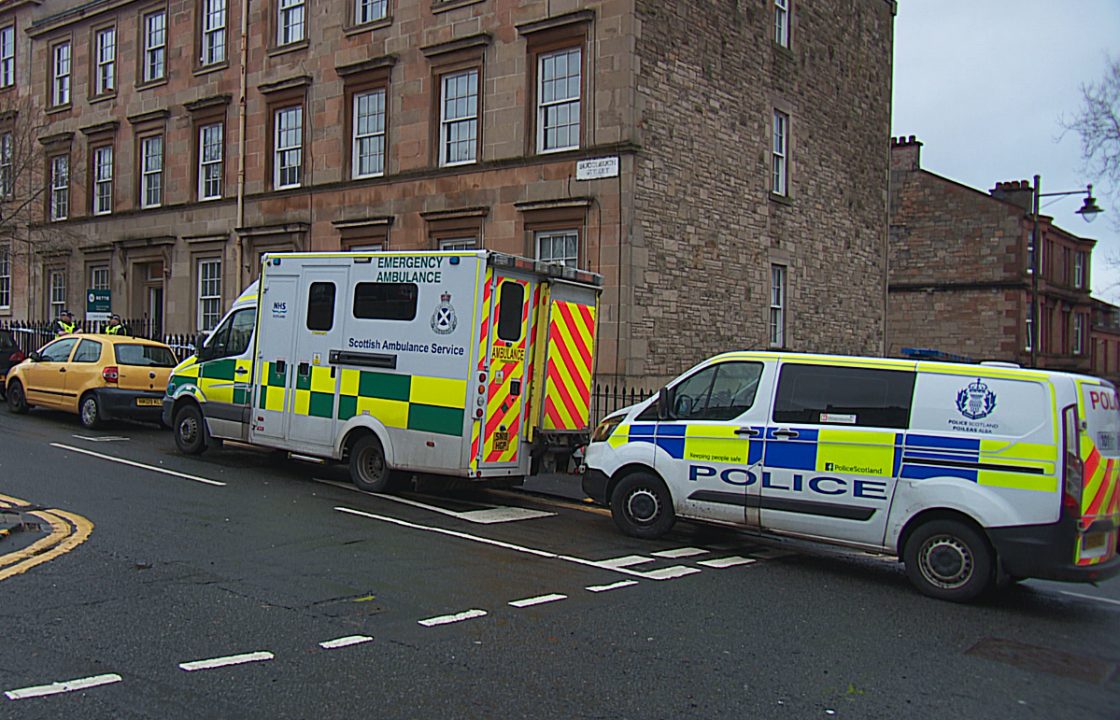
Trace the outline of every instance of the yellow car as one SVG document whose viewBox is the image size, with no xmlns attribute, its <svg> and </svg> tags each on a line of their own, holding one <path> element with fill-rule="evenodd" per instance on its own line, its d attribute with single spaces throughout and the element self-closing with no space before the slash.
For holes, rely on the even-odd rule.
<svg viewBox="0 0 1120 720">
<path fill-rule="evenodd" d="M 162 399 L 176 360 L 170 348 L 162 343 L 145 339 L 105 334 L 65 335 L 49 343 L 9 370 L 6 379 L 6 396 L 11 412 L 24 413 L 35 406 L 76 413 L 85 427 L 93 429 L 106 420 L 119 418 L 159 422 Z"/>
</svg>

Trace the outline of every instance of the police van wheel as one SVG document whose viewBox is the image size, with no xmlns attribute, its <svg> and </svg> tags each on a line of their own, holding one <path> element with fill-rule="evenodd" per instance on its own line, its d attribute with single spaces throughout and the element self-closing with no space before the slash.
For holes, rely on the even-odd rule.
<svg viewBox="0 0 1120 720">
<path fill-rule="evenodd" d="M 971 601 L 985 593 L 993 585 L 994 571 L 993 554 L 987 541 L 978 531 L 960 521 L 943 519 L 928 522 L 918 527 L 910 536 L 904 549 L 904 560 L 908 577 L 922 593 L 935 598 L 958 602 Z"/>
<path fill-rule="evenodd" d="M 631 536 L 646 539 L 658 538 L 668 532 L 676 521 L 671 497 L 663 482 L 657 477 L 649 473 L 639 472 L 630 475 L 623 479 L 614 490 L 611 499 L 612 517 L 617 527 L 624 533 Z"/>
<path fill-rule="evenodd" d="M 368 492 L 383 493 L 393 489 L 397 475 L 391 471 L 386 462 L 383 449 L 379 440 L 374 435 L 365 435 L 356 441 L 349 451 L 349 468 L 352 481 L 360 489 Z"/>
<path fill-rule="evenodd" d="M 200 409 L 192 403 L 184 406 L 176 412 L 173 422 L 173 429 L 176 446 L 184 454 L 193 455 L 202 453 L 207 448 L 206 425 Z"/>
</svg>

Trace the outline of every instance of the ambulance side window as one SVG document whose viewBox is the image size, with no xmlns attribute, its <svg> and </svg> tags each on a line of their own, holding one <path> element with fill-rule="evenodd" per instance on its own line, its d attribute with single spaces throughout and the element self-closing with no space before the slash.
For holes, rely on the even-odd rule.
<svg viewBox="0 0 1120 720">
<path fill-rule="evenodd" d="M 251 339 L 255 320 L 255 308 L 246 308 L 236 312 L 217 328 L 205 346 L 205 353 L 200 355 L 200 359 L 207 360 L 237 356 L 243 354 L 247 348 Z"/>
<path fill-rule="evenodd" d="M 306 323 L 307 329 L 314 331 L 329 331 L 333 326 L 335 303 L 335 284 L 331 282 L 312 282 L 309 291 Z"/>
<path fill-rule="evenodd" d="M 850 367 L 786 364 L 781 368 L 773 413 L 774 422 L 783 424 L 795 423 L 882 427 L 903 429 L 908 428 L 916 374 L 912 372 Z"/>
<path fill-rule="evenodd" d="M 746 362 L 724 362 L 701 370 L 675 386 L 670 393 L 669 418 L 676 420 L 730 420 L 743 414 L 752 407 L 763 368 L 762 363 Z"/>
<path fill-rule="evenodd" d="M 501 286 L 499 301 L 499 315 L 497 327 L 498 338 L 504 341 L 515 342 L 521 339 L 524 296 L 524 288 L 520 283 L 512 282 L 504 282 Z"/>
<path fill-rule="evenodd" d="M 415 283 L 383 283 L 359 282 L 355 288 L 352 311 L 356 319 L 412 321 L 417 315 L 418 287 Z"/>
</svg>

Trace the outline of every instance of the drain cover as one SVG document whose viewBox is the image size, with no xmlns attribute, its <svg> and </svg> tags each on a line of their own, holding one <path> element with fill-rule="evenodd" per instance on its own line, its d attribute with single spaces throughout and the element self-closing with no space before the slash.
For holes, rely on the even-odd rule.
<svg viewBox="0 0 1120 720">
<path fill-rule="evenodd" d="M 1116 669 L 1115 664 L 1098 659 L 1005 639 L 985 638 L 974 645 L 966 653 L 1032 671 L 1043 672 L 1062 677 L 1098 684 L 1106 682 Z"/>
</svg>

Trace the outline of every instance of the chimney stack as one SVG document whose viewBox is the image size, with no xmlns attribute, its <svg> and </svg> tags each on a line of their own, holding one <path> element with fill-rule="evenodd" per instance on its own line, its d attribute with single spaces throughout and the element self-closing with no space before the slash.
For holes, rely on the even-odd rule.
<svg viewBox="0 0 1120 720">
<path fill-rule="evenodd" d="M 1033 208 L 1033 195 L 1034 191 L 1029 180 L 1017 180 L 1015 181 L 997 182 L 994 188 L 990 190 L 990 194 L 994 198 L 1017 205 L 1027 212 L 1031 212 Z"/>
<path fill-rule="evenodd" d="M 920 169 L 920 152 L 922 144 L 914 135 L 909 136 L 891 137 L 890 169 L 895 170 L 914 171 Z"/>
</svg>

